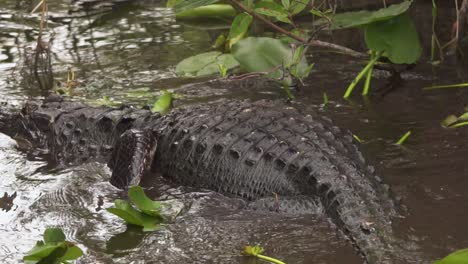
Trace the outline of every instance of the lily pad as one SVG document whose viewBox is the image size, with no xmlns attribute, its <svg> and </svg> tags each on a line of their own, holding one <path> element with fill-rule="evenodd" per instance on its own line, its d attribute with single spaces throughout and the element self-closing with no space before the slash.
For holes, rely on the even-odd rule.
<svg viewBox="0 0 468 264">
<path fill-rule="evenodd" d="M 45 230 L 44 235 L 44 240 L 45 244 L 54 243 L 64 242 L 65 240 L 65 236 L 63 232 L 60 228 L 49 228 Z"/>
<path fill-rule="evenodd" d="M 365 40 L 368 47 L 372 50 L 378 52 L 383 52 L 382 55 L 388 57 L 391 62 L 398 64 L 408 63 L 407 64 L 415 63 L 420 57 L 422 53 L 422 48 L 417 30 L 409 15 L 405 13 L 401 15 L 384 21 L 372 23 L 365 28 Z"/>
<path fill-rule="evenodd" d="M 331 29 L 339 29 L 355 27 L 367 25 L 376 22 L 387 20 L 396 16 L 400 15 L 404 13 L 408 10 L 412 3 L 412 1 L 405 1 L 399 4 L 391 5 L 386 8 L 384 8 L 374 11 L 369 11 L 365 10 L 361 11 L 349 12 L 340 13 L 333 16 L 331 22 Z M 316 21 L 314 25 L 318 26 L 329 23 L 329 20 L 323 18 Z"/>
<path fill-rule="evenodd" d="M 219 64 L 223 64 L 228 69 L 232 69 L 239 66 L 239 64 L 234 57 L 230 54 L 224 54 L 218 51 L 213 51 L 196 55 L 185 59 L 178 64 L 175 71 L 178 76 L 187 77 L 196 77 L 207 76 L 219 72 Z"/>
</svg>

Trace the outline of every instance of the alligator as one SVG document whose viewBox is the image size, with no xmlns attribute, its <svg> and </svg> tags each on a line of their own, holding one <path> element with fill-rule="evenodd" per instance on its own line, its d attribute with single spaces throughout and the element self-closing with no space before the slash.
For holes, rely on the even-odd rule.
<svg viewBox="0 0 468 264">
<path fill-rule="evenodd" d="M 14 110 L 4 105 L 0 111 L 0 132 L 31 142 L 32 146 L 43 150 L 59 164 L 67 166 L 93 160 L 107 163 L 112 172 L 110 184 L 122 189 L 137 184 L 147 171 L 155 170 L 176 184 L 198 188 L 208 189 L 249 201 L 272 199 L 276 201 L 296 201 L 312 197 L 321 203 L 324 212 L 350 241 L 366 263 L 404 263 L 392 231 L 392 219 L 398 212 L 387 187 L 366 162 L 353 140 L 352 134 L 335 126 L 329 119 L 313 112 L 304 113 L 290 105 L 274 101 L 223 100 L 177 108 L 166 115 L 127 106 L 116 108 L 104 106 L 94 107 L 78 102 L 50 99 L 42 101 L 28 101 L 21 110 Z"/>
</svg>

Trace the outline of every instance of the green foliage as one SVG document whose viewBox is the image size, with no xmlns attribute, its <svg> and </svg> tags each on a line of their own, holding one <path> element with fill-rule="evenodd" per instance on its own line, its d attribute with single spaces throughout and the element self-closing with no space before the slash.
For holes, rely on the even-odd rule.
<svg viewBox="0 0 468 264">
<path fill-rule="evenodd" d="M 213 51 L 196 55 L 185 59 L 180 62 L 176 67 L 176 75 L 183 77 L 198 77 L 211 75 L 219 72 L 218 64 L 222 64 L 225 65 L 227 69 L 232 69 L 238 66 L 239 64 L 234 57 L 230 54 L 224 54 L 218 51 Z"/>
<path fill-rule="evenodd" d="M 277 259 L 263 255 L 261 254 L 265 251 L 264 250 L 261 246 L 257 245 L 255 246 L 246 246 L 244 247 L 244 251 L 242 252 L 244 255 L 253 256 L 266 261 L 277 264 L 285 264 L 285 262 L 283 262 Z"/>
<path fill-rule="evenodd" d="M 449 116 L 441 122 L 441 125 L 446 128 L 454 128 L 468 125 L 468 112 L 466 112 L 458 117 L 454 115 L 451 115 Z"/>
<path fill-rule="evenodd" d="M 253 37 L 249 37 L 240 41 L 233 46 L 232 53 L 241 66 L 241 68 L 251 72 L 268 72 L 271 78 L 281 78 L 286 74 L 285 70 L 289 70 L 290 73 L 297 73 L 297 77 L 302 77 L 308 74 L 312 66 L 308 65 L 304 57 L 299 57 L 300 61 L 298 62 L 294 60 L 294 52 L 286 43 L 280 40 L 272 38 L 262 37 L 257 38 Z"/>
<path fill-rule="evenodd" d="M 236 11 L 231 5 L 223 4 L 215 4 L 211 5 L 202 6 L 192 9 L 176 13 L 176 18 L 230 18 L 236 16 Z"/>
<path fill-rule="evenodd" d="M 173 94 L 172 92 L 166 90 L 162 90 L 161 93 L 161 94 L 153 105 L 151 109 L 152 112 L 156 112 L 160 113 L 164 115 L 165 114 L 169 111 L 172 106 Z"/>
<path fill-rule="evenodd" d="M 468 263 L 468 249 L 463 249 L 454 252 L 450 254 L 444 258 L 438 261 L 434 262 L 434 264 L 464 264 Z"/>
<path fill-rule="evenodd" d="M 105 209 L 113 214 L 114 214 L 123 219 L 126 223 L 138 226 L 143 227 L 143 231 L 153 231 L 159 228 L 159 225 L 162 221 L 162 217 L 160 214 L 161 206 L 158 202 L 150 200 L 144 193 L 143 189 L 139 186 L 134 186 L 129 189 L 128 193 L 129 197 L 132 202 L 139 210 L 135 209 L 132 204 L 127 201 L 119 199 L 115 200 L 114 203 L 115 207 Z"/>
<path fill-rule="evenodd" d="M 233 21 L 230 30 L 228 38 L 229 40 L 229 48 L 230 48 L 236 43 L 240 40 L 244 38 L 247 33 L 252 22 L 252 16 L 244 12 L 237 15 Z"/>
<path fill-rule="evenodd" d="M 422 53 L 422 49 L 417 31 L 415 26 L 409 15 L 405 13 L 387 20 L 374 23 L 367 26 L 365 30 L 365 38 L 367 45 L 372 51 L 383 52 L 383 56 L 388 57 L 391 62 L 398 64 L 408 63 L 407 64 L 415 63 L 420 57 Z"/>
<path fill-rule="evenodd" d="M 293 24 L 291 20 L 289 18 L 289 14 L 285 9 L 284 7 L 272 1 L 263 0 L 265 1 L 261 1 L 255 5 L 255 7 L 254 11 L 259 14 L 277 19 L 278 20 L 285 23 Z"/>
<path fill-rule="evenodd" d="M 77 259 L 83 255 L 81 249 L 72 243 L 65 240 L 65 236 L 63 232 L 60 228 L 47 228 L 44 233 L 44 241 L 38 241 L 33 249 L 31 249 L 23 259 L 27 264 L 40 263 L 68 263 L 68 261 Z"/>
<path fill-rule="evenodd" d="M 408 10 L 412 3 L 412 1 L 404 1 L 403 3 L 397 4 L 392 5 L 386 8 L 384 8 L 374 11 L 369 11 L 365 10 L 352 12 L 347 12 L 334 15 L 331 20 L 331 27 L 333 29 L 339 29 L 355 27 L 364 26 L 376 22 L 387 20 L 400 15 L 404 13 Z M 316 21 L 313 25 L 319 26 L 324 24 L 328 24 L 330 21 L 324 18 Z"/>
</svg>

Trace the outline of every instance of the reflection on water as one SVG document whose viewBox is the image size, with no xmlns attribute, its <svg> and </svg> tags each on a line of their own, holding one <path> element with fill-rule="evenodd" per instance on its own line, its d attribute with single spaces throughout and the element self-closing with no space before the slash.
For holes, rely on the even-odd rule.
<svg viewBox="0 0 468 264">
<path fill-rule="evenodd" d="M 103 210 L 122 194 L 107 183 L 110 174 L 105 165 L 93 163 L 58 171 L 33 154 L 18 151 L 6 137 L 0 138 L 0 263 L 17 263 L 42 235 L 46 226 L 61 226 L 70 241 L 77 242 L 86 252 L 80 263 L 244 263 L 252 263 L 250 258 L 239 256 L 243 245 L 260 243 L 269 254 L 291 263 L 362 263 L 349 245 L 323 217 L 314 214 L 296 217 L 246 210 L 243 203 L 209 192 L 196 192 L 149 182 L 146 186 L 152 195 L 161 199 L 180 198 L 186 206 L 185 213 L 156 232 L 146 233 L 125 226 L 119 219 Z M 448 115 L 462 112 L 468 99 L 466 90 L 422 91 L 423 86 L 467 81 L 466 66 L 432 66 L 423 62 L 412 71 L 405 74 L 402 87 L 384 96 L 375 96 L 368 101 L 355 97 L 355 101 L 344 101 L 340 99 L 346 86 L 362 68 L 361 62 L 334 55 L 318 53 L 313 58 L 316 65 L 305 87 L 297 91 L 300 108 L 307 106 L 333 118 L 339 125 L 350 129 L 363 140 L 363 148 L 368 158 L 392 189 L 400 204 L 402 216 L 394 225 L 402 238 L 417 242 L 424 254 L 435 259 L 455 249 L 468 246 L 467 227 L 468 211 L 462 209 L 468 202 L 468 170 L 465 164 L 468 153 L 466 129 L 444 130 L 438 123 Z M 214 36 L 226 28 L 226 24 L 193 23 L 177 21 L 172 12 L 164 7 L 164 1 L 114 1 L 114 6 L 108 1 L 75 1 L 50 1 L 48 38 L 51 42 L 51 57 L 55 81 L 65 82 L 70 68 L 80 84 L 73 92 L 74 96 L 95 99 L 107 94 L 121 101 L 142 102 L 148 95 L 136 95 L 135 90 L 154 94 L 162 88 L 172 88 L 184 96 L 178 103 L 204 102 L 221 97 L 278 99 L 284 96 L 278 86 L 267 81 L 255 79 L 240 83 L 217 80 L 195 84 L 175 78 L 172 69 L 182 58 L 207 50 Z M 38 33 L 38 14 L 29 15 L 35 1 L 19 0 L 0 1 L 0 93 L 8 99 L 22 99 L 46 94 L 35 86 L 24 82 L 21 72 L 25 56 L 35 45 Z M 430 2 L 418 5 L 417 23 L 424 33 L 422 39 L 427 45 L 429 37 Z M 354 40 L 355 30 L 336 36 L 335 41 L 349 42 L 350 47 L 361 48 L 363 43 Z M 453 11 L 441 5 L 441 28 L 449 28 Z M 388 74 L 376 71 L 371 89 L 376 90 L 386 84 Z M 409 129 L 413 134 L 402 148 L 392 144 Z M 329 95 L 330 103 L 323 107 L 323 91 Z M 447 37 L 447 31 L 442 31 L 441 38 Z"/>
</svg>

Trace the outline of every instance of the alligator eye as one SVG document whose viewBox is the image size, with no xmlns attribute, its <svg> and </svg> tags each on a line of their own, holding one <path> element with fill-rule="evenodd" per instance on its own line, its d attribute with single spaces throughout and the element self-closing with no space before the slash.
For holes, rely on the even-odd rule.
<svg viewBox="0 0 468 264">
<path fill-rule="evenodd" d="M 218 127 L 216 127 L 212 130 L 217 133 L 222 131 L 222 129 Z"/>
</svg>

